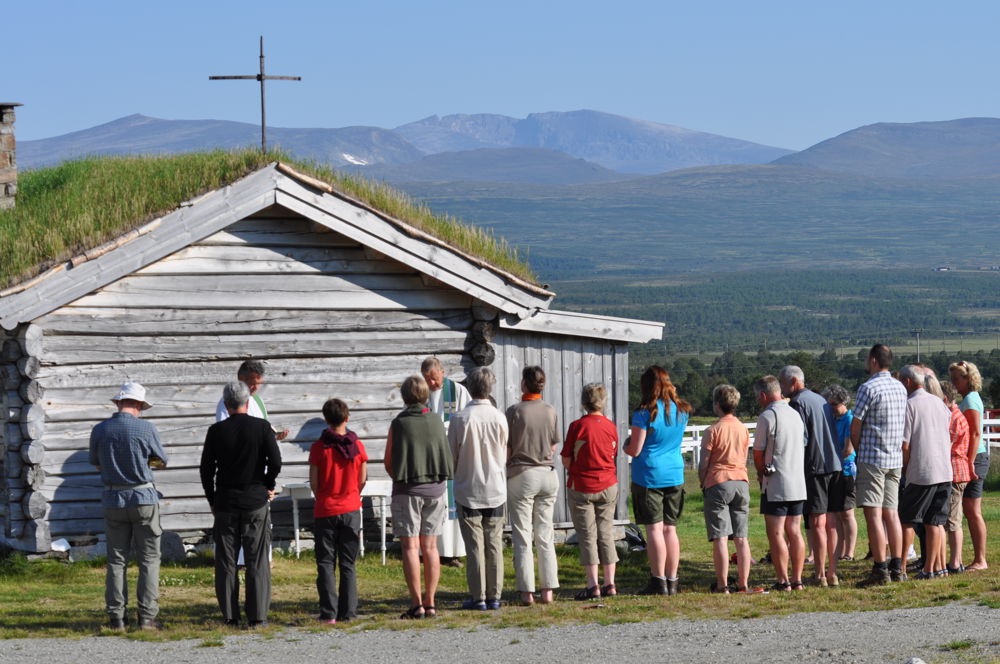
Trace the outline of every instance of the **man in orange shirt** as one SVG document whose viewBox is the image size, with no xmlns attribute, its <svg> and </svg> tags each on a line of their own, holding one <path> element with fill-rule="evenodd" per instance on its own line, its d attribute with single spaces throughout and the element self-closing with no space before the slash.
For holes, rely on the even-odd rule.
<svg viewBox="0 0 1000 664">
<path fill-rule="evenodd" d="M 717 579 L 712 588 L 713 592 L 729 593 L 728 582 L 729 561 L 728 538 L 732 537 L 736 545 L 737 567 L 737 581 L 736 592 L 747 592 L 751 555 L 748 539 L 749 483 L 747 468 L 748 451 L 750 444 L 748 430 L 733 414 L 740 401 L 740 393 L 732 385 L 720 384 L 713 391 L 713 411 L 721 418 L 705 431 L 702 439 L 699 476 L 704 495 L 704 516 L 709 540 L 713 542 L 713 558 Z"/>
</svg>

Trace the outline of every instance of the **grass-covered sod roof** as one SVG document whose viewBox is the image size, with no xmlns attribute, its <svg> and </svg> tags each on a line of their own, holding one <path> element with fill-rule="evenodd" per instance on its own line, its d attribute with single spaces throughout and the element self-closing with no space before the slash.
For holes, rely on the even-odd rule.
<svg viewBox="0 0 1000 664">
<path fill-rule="evenodd" d="M 177 208 L 183 202 L 225 186 L 278 160 L 381 212 L 417 228 L 462 251 L 529 282 L 536 282 L 530 267 L 514 247 L 486 230 L 434 212 L 389 186 L 292 159 L 279 152 L 264 153 L 249 149 L 237 151 L 216 151 L 164 156 L 90 157 L 20 174 L 16 208 L 0 211 L 0 286 L 5 287 L 27 280 L 46 269 L 115 238 Z"/>
</svg>

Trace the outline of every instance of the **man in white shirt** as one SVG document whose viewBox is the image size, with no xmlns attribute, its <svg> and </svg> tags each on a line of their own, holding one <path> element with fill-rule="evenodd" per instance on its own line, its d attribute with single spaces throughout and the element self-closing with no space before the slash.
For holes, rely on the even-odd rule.
<svg viewBox="0 0 1000 664">
<path fill-rule="evenodd" d="M 462 607 L 475 610 L 499 609 L 503 578 L 503 544 L 502 540 L 507 492 L 505 467 L 507 458 L 508 424 L 506 418 L 491 402 L 489 397 L 497 378 L 488 368 L 479 367 L 471 372 L 467 381 L 473 398 L 465 408 L 451 419 L 448 436 L 454 463 L 454 495 L 457 506 L 461 531 L 468 552 L 467 579 L 471 598 Z"/>
<path fill-rule="evenodd" d="M 263 385 L 265 368 L 264 363 L 259 360 L 246 360 L 240 366 L 237 373 L 237 379 L 248 387 L 251 397 L 248 402 L 247 414 L 261 419 L 269 420 L 267 410 L 258 392 L 259 388 Z M 227 419 L 229 414 L 221 397 L 217 405 L 216 418 L 217 422 Z M 284 440 L 290 432 L 286 429 L 281 431 L 275 430 L 275 436 L 277 440 Z"/>
<path fill-rule="evenodd" d="M 439 359 L 435 357 L 428 357 L 422 362 L 421 373 L 428 385 L 430 395 L 427 405 L 430 410 L 442 417 L 446 430 L 452 417 L 461 411 L 472 400 L 468 391 L 462 384 L 445 377 L 443 368 Z M 448 481 L 448 518 L 438 539 L 438 549 L 441 559 L 441 564 L 461 568 L 463 564 L 460 559 L 466 555 L 465 548 L 457 516 L 457 505 L 455 501 L 453 481 Z"/>
<path fill-rule="evenodd" d="M 907 364 L 900 372 L 901 380 L 908 393 L 905 415 L 902 447 L 906 484 L 899 496 L 899 518 L 903 525 L 903 551 L 913 544 L 915 524 L 923 524 L 925 533 L 924 568 L 917 575 L 916 579 L 927 579 L 944 574 L 946 563 L 943 556 L 945 538 L 944 527 L 948 519 L 948 508 L 952 477 L 950 425 L 951 414 L 941 399 L 924 390 L 926 376 L 922 367 Z"/>
</svg>

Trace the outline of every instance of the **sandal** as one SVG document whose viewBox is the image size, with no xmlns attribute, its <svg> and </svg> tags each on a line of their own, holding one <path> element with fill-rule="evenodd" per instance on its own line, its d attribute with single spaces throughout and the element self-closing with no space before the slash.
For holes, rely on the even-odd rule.
<svg viewBox="0 0 1000 664">
<path fill-rule="evenodd" d="M 411 620 L 422 619 L 425 615 L 423 606 L 418 605 L 412 607 L 408 610 L 400 615 L 400 618 L 406 620 Z"/>
<path fill-rule="evenodd" d="M 714 594 L 729 594 L 729 589 L 728 585 L 720 587 L 715 583 L 713 582 L 710 587 L 710 592 Z"/>
<path fill-rule="evenodd" d="M 584 601 L 601 598 L 601 588 L 597 585 L 582 590 L 575 595 L 574 599 L 578 601 Z"/>
<path fill-rule="evenodd" d="M 436 610 L 436 606 L 424 606 L 423 609 L 424 610 L 423 617 L 426 618 L 437 618 Z"/>
<path fill-rule="evenodd" d="M 770 589 L 781 592 L 786 591 L 790 591 L 792 587 L 792 584 L 785 582 L 775 582 Z"/>
<path fill-rule="evenodd" d="M 601 595 L 605 597 L 612 597 L 617 595 L 617 591 L 615 583 L 611 583 L 601 586 Z"/>
<path fill-rule="evenodd" d="M 749 587 L 737 588 L 735 591 L 736 594 L 769 594 L 769 590 L 761 586 L 755 587 Z"/>
<path fill-rule="evenodd" d="M 805 587 L 801 580 L 789 583 L 791 591 L 801 591 L 805 589 Z"/>
</svg>

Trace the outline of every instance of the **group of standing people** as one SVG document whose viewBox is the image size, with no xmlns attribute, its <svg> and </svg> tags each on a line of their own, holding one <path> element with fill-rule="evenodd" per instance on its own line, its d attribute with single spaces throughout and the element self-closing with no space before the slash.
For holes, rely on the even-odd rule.
<svg viewBox="0 0 1000 664">
<path fill-rule="evenodd" d="M 733 415 L 742 397 L 733 385 L 718 385 L 713 392 L 713 408 L 719 420 L 704 432 L 698 474 L 704 497 L 704 517 L 716 572 L 713 592 L 762 592 L 750 585 L 748 452 L 752 448 L 777 590 L 802 589 L 806 548 L 800 525 L 804 514 L 816 572 L 809 581 L 819 586 L 838 586 L 837 561 L 853 559 L 857 529 L 854 506 L 864 508 L 873 567 L 862 586 L 907 579 L 902 553 L 918 534 L 921 539 L 921 579 L 987 567 L 981 500 L 990 454 L 983 435 L 982 380 L 974 364 L 960 361 L 949 367 L 951 382 L 940 383 L 929 368 L 908 364 L 893 378 L 891 349 L 878 343 L 865 361 L 870 377 L 859 389 L 853 411 L 847 391 L 834 384 L 820 395 L 807 388 L 802 370 L 792 365 L 754 382 L 754 396 L 762 409 L 752 444 L 746 427 Z M 604 414 L 608 390 L 599 383 L 585 385 L 579 398 L 584 416 L 570 424 L 563 436 L 555 410 L 541 399 L 547 377 L 540 366 L 523 369 L 520 401 L 501 414 L 491 396 L 497 378 L 487 367 L 474 368 L 463 385 L 445 377 L 439 359 L 431 357 L 400 386 L 404 409 L 391 421 L 383 461 L 392 482 L 392 528 L 401 545 L 403 569 L 411 606 L 401 617 L 411 619 L 434 617 L 441 562 L 453 564 L 464 555 L 469 596 L 463 609 L 499 610 L 503 579 L 502 532 L 510 518 L 517 590 L 522 604 L 551 603 L 559 584 L 552 517 L 560 486 L 556 455 L 565 468 L 567 496 L 587 583 L 574 597 L 581 600 L 617 595 L 613 524 L 618 495 L 618 429 Z M 264 364 L 248 360 L 224 389 L 216 421 L 207 432 L 200 467 L 202 484 L 214 517 L 216 595 L 226 625 L 240 623 L 238 564 L 246 567 L 246 614 L 249 627 L 266 626 L 270 600 L 270 504 L 282 462 L 277 442 L 289 434 L 272 428 L 257 391 L 264 380 Z M 101 471 L 108 551 L 106 606 L 110 629 L 125 629 L 125 566 L 130 550 L 139 560 L 139 628 L 158 629 L 159 510 L 151 469 L 166 467 L 167 457 L 154 425 L 138 417 L 149 405 L 142 385 L 129 382 L 112 399 L 119 411 L 91 431 L 90 460 Z M 680 398 L 666 370 L 652 365 L 640 377 L 640 403 L 633 412 L 625 453 L 632 458 L 630 491 L 636 522 L 645 527 L 650 578 L 639 594 L 670 595 L 679 592 L 680 543 L 676 528 L 684 506 L 684 463 L 680 448 L 692 406 Z M 314 511 L 320 620 L 331 624 L 357 616 L 358 595 L 354 567 L 360 544 L 361 492 L 367 480 L 368 452 L 348 424 L 351 415 L 345 402 L 330 398 L 321 409 L 327 427 L 310 449 L 310 485 L 316 497 Z M 962 565 L 962 515 L 968 522 L 975 555 L 969 566 Z M 730 582 L 728 540 L 735 541 L 737 576 Z"/>
<path fill-rule="evenodd" d="M 411 607 L 400 616 L 407 619 L 434 618 L 440 569 L 438 536 L 457 520 L 467 558 L 465 565 L 469 596 L 462 605 L 465 610 L 500 610 L 503 581 L 503 528 L 509 514 L 514 550 L 515 578 L 522 604 L 551 603 L 559 584 L 554 539 L 553 515 L 560 484 L 554 461 L 558 453 L 567 472 L 571 513 L 580 538 L 582 562 L 587 570 L 588 586 L 577 595 L 581 599 L 617 594 L 613 577 L 617 559 L 612 534 L 614 508 L 617 498 L 617 429 L 602 413 L 608 397 L 603 385 L 585 385 L 580 400 L 587 415 L 573 423 L 563 437 L 555 410 L 541 399 L 547 377 L 540 366 L 525 367 L 522 374 L 520 402 L 501 413 L 490 398 L 497 378 L 489 368 L 475 368 L 461 385 L 456 383 L 442 400 L 444 413 L 435 411 L 434 391 L 444 391 L 443 371 L 437 358 L 427 358 L 418 374 L 405 379 L 400 390 L 406 408 L 391 423 L 383 461 L 393 484 L 391 504 L 393 533 L 400 541 Z M 598 565 L 603 567 L 604 584 L 598 582 Z"/>
<path fill-rule="evenodd" d="M 799 590 L 807 583 L 822 586 L 838 586 L 837 561 L 853 560 L 857 531 L 854 508 L 864 508 L 873 568 L 860 586 L 880 585 L 909 579 L 903 557 L 918 534 L 921 540 L 921 556 L 915 578 L 926 579 L 986 568 L 986 531 L 981 509 L 983 482 L 989 466 L 989 448 L 983 436 L 982 380 L 974 364 L 962 361 L 949 366 L 950 382 L 939 382 L 930 368 L 906 364 L 895 377 L 891 373 L 892 351 L 880 343 L 870 350 L 865 364 L 870 377 L 859 389 L 853 411 L 847 391 L 837 384 L 827 388 L 822 396 L 805 387 L 805 378 L 799 366 L 784 366 L 778 377 L 766 376 L 753 383 L 754 394 L 763 411 L 757 421 L 753 444 L 754 463 L 761 486 L 761 502 L 776 579 L 773 590 Z M 749 494 L 745 463 L 749 434 L 731 414 L 741 398 L 733 386 L 720 384 L 713 392 L 714 409 L 721 419 L 703 435 L 700 477 L 705 496 L 705 518 L 710 540 L 714 541 L 715 592 L 754 592 L 747 583 L 751 558 L 746 540 Z M 963 515 L 969 524 L 975 557 L 968 567 L 962 564 Z M 728 538 L 735 540 L 738 570 L 736 586 L 728 584 Z M 804 515 L 815 573 L 803 583 L 806 543 L 800 532 Z"/>
</svg>

